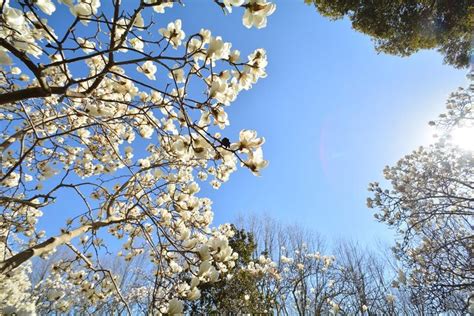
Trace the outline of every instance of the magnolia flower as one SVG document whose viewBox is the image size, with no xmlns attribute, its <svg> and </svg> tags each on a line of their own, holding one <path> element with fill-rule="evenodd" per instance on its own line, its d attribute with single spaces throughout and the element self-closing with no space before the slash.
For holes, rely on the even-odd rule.
<svg viewBox="0 0 474 316">
<path fill-rule="evenodd" d="M 167 314 L 170 315 L 179 315 L 183 314 L 183 307 L 184 309 L 183 303 L 175 298 L 169 301 L 169 302 Z"/>
<path fill-rule="evenodd" d="M 193 289 L 189 291 L 187 295 L 187 299 L 192 300 L 196 300 L 200 298 L 201 297 L 201 293 L 199 289 L 196 287 L 193 288 Z"/>
<path fill-rule="evenodd" d="M 144 27 L 144 20 L 141 14 L 141 12 L 139 12 L 136 16 L 136 17 L 133 24 L 135 27 L 142 28 Z"/>
<path fill-rule="evenodd" d="M 209 260 L 205 260 L 200 264 L 199 269 L 198 275 L 201 276 L 206 273 L 210 270 L 212 266 Z M 206 248 L 207 250 L 209 249 L 207 248 Z"/>
<path fill-rule="evenodd" d="M 143 65 L 139 66 L 137 66 L 137 71 L 142 73 L 146 75 L 150 80 L 156 80 L 155 74 L 157 70 L 157 68 L 152 61 L 146 61 Z"/>
<path fill-rule="evenodd" d="M 255 50 L 253 53 L 248 56 L 248 63 L 252 66 L 248 66 L 244 68 L 244 71 L 248 73 L 253 76 L 253 83 L 254 83 L 260 78 L 265 78 L 266 76 L 265 67 L 266 67 L 268 63 L 265 50 L 260 48 L 260 49 Z"/>
<path fill-rule="evenodd" d="M 216 37 L 211 37 L 207 51 L 207 57 L 214 61 L 216 60 L 228 58 L 230 53 L 231 43 L 228 43 L 224 42 L 220 36 Z"/>
<path fill-rule="evenodd" d="M 263 152 L 261 148 L 256 149 L 253 153 L 252 151 L 248 153 L 248 158 L 244 163 L 252 172 L 255 175 L 260 176 L 259 171 L 264 168 L 268 165 L 268 161 L 264 160 L 263 157 Z"/>
<path fill-rule="evenodd" d="M 8 187 L 14 187 L 18 186 L 20 179 L 20 174 L 13 172 L 12 172 L 3 180 L 2 184 Z"/>
<path fill-rule="evenodd" d="M 25 23 L 25 18 L 22 11 L 21 10 L 9 7 L 7 2 L 5 6 L 3 8 L 3 16 L 6 20 L 7 24 L 13 27 L 18 27 L 16 28 L 22 27 Z"/>
<path fill-rule="evenodd" d="M 70 8 L 70 11 L 73 15 L 78 16 L 88 16 L 92 14 L 92 12 L 91 7 L 84 3 L 80 3 Z"/>
<path fill-rule="evenodd" d="M 195 55 L 193 56 L 196 63 L 201 59 L 205 59 L 205 54 L 201 51 L 199 51 L 205 47 L 203 47 L 204 45 L 200 38 L 193 38 L 188 42 L 187 49 L 188 53 Z"/>
<path fill-rule="evenodd" d="M 223 0 L 225 7 L 228 11 L 230 14 L 232 11 L 232 6 L 239 7 L 237 6 L 241 6 L 244 2 L 244 0 Z"/>
<path fill-rule="evenodd" d="M 40 9 L 42 11 L 46 14 L 51 15 L 56 9 L 55 5 L 50 1 L 52 0 L 36 0 L 36 4 Z"/>
<path fill-rule="evenodd" d="M 139 159 L 137 162 L 140 167 L 143 168 L 149 168 L 151 165 L 150 161 L 148 160 L 150 159 Z"/>
<path fill-rule="evenodd" d="M 266 27 L 267 21 L 267 17 L 274 13 L 276 6 L 275 4 L 267 2 L 267 0 L 250 0 L 248 4 L 247 3 L 247 8 L 244 14 L 243 19 L 243 25 L 250 29 L 253 25 L 257 28 L 262 28 Z"/>
<path fill-rule="evenodd" d="M 182 32 L 181 26 L 182 28 L 182 23 L 180 19 L 177 19 L 177 20 L 168 24 L 167 28 L 162 28 L 158 31 L 161 35 L 169 40 L 171 44 L 175 49 L 179 46 L 181 45 L 182 41 L 185 37 L 185 34 L 183 30 Z"/>
<path fill-rule="evenodd" d="M 153 126 L 146 124 L 142 125 L 140 125 L 139 130 L 139 135 L 146 139 L 150 139 L 154 132 L 154 130 Z"/>
<path fill-rule="evenodd" d="M 12 67 L 11 69 L 11 73 L 14 75 L 18 75 L 21 74 L 21 69 L 18 67 Z"/>
<path fill-rule="evenodd" d="M 87 17 L 91 15 L 96 14 L 100 5 L 100 0 L 83 0 L 77 4 L 73 6 L 70 6 L 70 10 L 73 15 L 78 16 L 83 16 Z M 81 21 L 82 23 L 87 24 L 88 21 Z"/>
<path fill-rule="evenodd" d="M 239 62 L 240 58 L 240 51 L 238 50 L 233 50 L 229 55 L 228 59 L 230 63 L 235 63 Z"/>
<path fill-rule="evenodd" d="M 265 140 L 263 137 L 257 138 L 257 132 L 252 130 L 242 130 L 239 134 L 239 142 L 232 144 L 231 147 L 232 150 L 242 150 L 246 151 L 259 148 L 260 146 L 264 144 Z"/>
<path fill-rule="evenodd" d="M 212 34 L 210 30 L 206 29 L 201 29 L 199 33 L 199 34 L 202 38 L 203 44 L 205 44 L 209 43 L 211 38 L 211 34 Z"/>
<path fill-rule="evenodd" d="M 144 45 L 143 41 L 142 41 L 141 37 L 137 37 L 135 38 L 134 38 L 129 41 L 131 46 L 135 49 L 139 51 L 143 51 Z"/>
<path fill-rule="evenodd" d="M 227 114 L 222 107 L 218 107 L 214 112 L 213 114 L 214 116 L 214 122 L 219 128 L 223 129 L 230 124 L 228 119 L 228 115 Z"/>
<path fill-rule="evenodd" d="M 228 105 L 236 98 L 236 94 L 235 94 L 233 89 L 229 87 L 228 83 L 224 80 L 220 79 L 222 78 L 216 77 L 212 82 L 209 91 L 209 95 L 210 97 L 215 99 L 219 102 L 223 104 Z"/>
<path fill-rule="evenodd" d="M 173 2 L 164 2 L 156 6 L 155 4 L 153 7 L 154 11 L 161 14 L 165 13 L 165 9 L 168 8 L 172 8 L 173 6 Z M 149 4 L 153 4 L 158 3 L 158 0 L 146 0 L 145 2 Z"/>
</svg>

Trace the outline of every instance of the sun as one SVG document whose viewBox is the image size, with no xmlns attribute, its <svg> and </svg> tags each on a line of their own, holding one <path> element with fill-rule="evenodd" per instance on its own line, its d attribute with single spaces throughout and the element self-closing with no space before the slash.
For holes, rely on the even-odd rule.
<svg viewBox="0 0 474 316">
<path fill-rule="evenodd" d="M 474 152 L 474 126 L 470 126 L 468 127 L 464 127 L 458 128 L 452 131 L 451 134 L 451 142 L 455 145 L 464 150 L 470 151 Z"/>
</svg>

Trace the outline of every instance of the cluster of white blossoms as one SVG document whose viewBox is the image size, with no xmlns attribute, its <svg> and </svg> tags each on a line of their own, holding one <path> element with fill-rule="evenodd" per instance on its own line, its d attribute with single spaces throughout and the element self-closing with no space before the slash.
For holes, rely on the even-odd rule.
<svg viewBox="0 0 474 316">
<path fill-rule="evenodd" d="M 34 287 L 33 292 L 36 297 L 36 311 L 41 314 L 50 312 L 63 313 L 68 313 L 73 307 L 76 312 L 86 312 L 91 305 L 97 305 L 115 293 L 115 286 L 113 281 L 117 280 L 116 276 L 111 276 L 103 272 L 94 272 L 89 270 L 85 267 L 80 267 L 74 268 L 72 264 L 65 261 L 53 264 L 51 273 L 46 277 L 38 282 Z"/>
<path fill-rule="evenodd" d="M 234 266 L 237 255 L 229 246 L 228 238 L 234 233 L 228 225 L 210 228 L 213 217 L 212 201 L 199 195 L 199 182 L 207 182 L 217 190 L 241 165 L 257 175 L 268 165 L 261 150 L 265 140 L 252 130 L 244 130 L 238 135 L 222 135 L 230 122 L 226 110 L 242 91 L 250 89 L 259 79 L 266 77 L 267 56 L 263 49 L 257 49 L 245 58 L 227 42 L 207 29 L 187 37 L 181 19 L 159 28 L 152 15 L 172 10 L 174 3 L 150 0 L 139 2 L 133 10 L 117 1 L 111 7 L 102 6 L 99 0 L 40 0 L 21 5 L 3 0 L 0 22 L 0 146 L 2 150 L 0 180 L 1 230 L 6 229 L 5 245 L 15 250 L 11 255 L 0 262 L 0 274 L 14 270 L 32 256 L 46 256 L 59 246 L 68 244 L 75 254 L 74 262 L 57 264 L 55 271 L 42 287 L 52 288 L 49 293 L 38 293 L 45 305 L 37 308 L 66 312 L 75 304 L 67 299 L 66 292 L 78 291 L 90 302 L 98 302 L 117 290 L 113 277 L 92 272 L 111 235 L 122 244 L 118 255 L 129 261 L 146 252 L 157 268 L 154 272 L 158 289 L 152 294 L 157 313 L 182 312 L 184 300 L 194 300 L 200 297 L 198 284 L 216 282 Z M 263 28 L 276 6 L 264 0 L 236 1 L 227 0 L 218 4 L 229 12 L 239 7 L 245 10 L 243 24 Z M 68 221 L 56 231 L 48 233 L 37 228 L 42 215 L 66 206 Z M 65 12 L 70 18 L 69 28 L 54 30 L 48 26 L 48 18 Z M 13 236 L 24 241 L 21 245 L 12 241 Z M 124 296 L 119 295 L 119 304 L 126 304 Z M 62 196 L 67 196 L 68 204 L 62 204 Z M 67 280 L 68 288 L 57 286 Z M 196 92 L 195 86 L 204 87 L 204 91 Z"/>
<path fill-rule="evenodd" d="M 261 254 L 256 261 L 252 261 L 243 269 L 246 271 L 257 277 L 261 277 L 263 276 L 271 278 L 277 280 L 279 280 L 281 277 L 278 271 L 276 262 L 272 261 L 271 258 L 267 257 Z"/>
<path fill-rule="evenodd" d="M 24 268 L 19 268 L 20 271 L 16 272 L 10 277 L 0 275 L 0 313 L 3 315 L 34 315 L 36 309 L 35 298 L 31 294 L 31 283 L 29 279 L 29 273 L 31 272 Z"/>
<path fill-rule="evenodd" d="M 31 264 L 26 264 L 18 269 L 8 276 L 0 274 L 0 315 L 11 315 L 15 314 L 20 315 L 34 315 L 36 310 L 35 303 L 37 298 L 32 293 L 32 285 L 28 275 L 31 273 Z M 0 258 L 2 258 L 5 251 L 4 247 L 0 243 Z"/>
<path fill-rule="evenodd" d="M 384 169 L 384 177 L 391 185 L 391 189 L 385 189 L 378 183 L 372 183 L 368 186 L 372 196 L 367 199 L 368 206 L 379 210 L 374 216 L 378 221 L 383 222 L 396 230 L 400 237 L 393 248 L 393 252 L 404 265 L 407 273 L 399 273 L 399 278 L 392 284 L 397 288 L 407 285 L 419 296 L 428 295 L 435 308 L 452 309 L 452 305 L 439 307 L 445 299 L 445 289 L 449 287 L 453 297 L 459 297 L 462 301 L 463 306 L 467 306 L 468 300 L 472 293 L 468 285 L 474 276 L 472 269 L 471 250 L 466 247 L 466 240 L 473 239 L 472 226 L 474 188 L 472 184 L 474 180 L 474 155 L 472 151 L 457 144 L 450 134 L 458 129 L 467 131 L 465 141 L 472 145 L 472 131 L 474 117 L 473 106 L 474 87 L 473 82 L 474 77 L 472 73 L 468 75 L 470 86 L 464 89 L 460 88 L 449 97 L 446 103 L 447 111 L 439 116 L 438 120 L 429 123 L 437 127 L 440 134 L 437 142 L 427 147 L 421 147 L 411 153 L 406 155 L 395 164 Z"/>
<path fill-rule="evenodd" d="M 267 0 L 250 0 L 247 4 L 247 8 L 243 18 L 243 24 L 248 28 L 254 27 L 259 28 L 266 27 L 267 23 L 267 17 L 272 14 L 273 14 L 276 8 L 275 4 L 267 2 Z M 243 1 L 237 1 L 237 3 L 241 3 Z"/>
</svg>

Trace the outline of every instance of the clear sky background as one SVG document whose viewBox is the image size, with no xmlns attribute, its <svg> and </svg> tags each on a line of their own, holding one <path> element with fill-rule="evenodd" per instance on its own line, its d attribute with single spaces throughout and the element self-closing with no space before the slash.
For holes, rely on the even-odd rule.
<svg viewBox="0 0 474 316">
<path fill-rule="evenodd" d="M 270 163 L 260 177 L 254 177 L 247 169 L 240 169 L 217 191 L 203 183 L 200 195 L 210 197 L 214 202 L 215 224 L 233 221 L 238 215 L 253 214 L 266 214 L 283 222 L 297 224 L 320 233 L 329 239 L 348 238 L 364 243 L 381 240 L 391 243 L 393 239 L 386 227 L 374 220 L 372 211 L 365 206 L 369 181 L 381 181 L 384 165 L 391 164 L 420 145 L 430 143 L 432 132 L 427 123 L 443 111 L 448 94 L 466 83 L 466 71 L 442 65 L 442 56 L 435 52 L 422 52 L 408 58 L 377 54 L 369 37 L 352 30 L 349 21 L 331 21 L 320 16 L 313 7 L 305 6 L 302 0 L 277 0 L 277 10 L 269 19 L 267 28 L 261 30 L 247 29 L 242 25 L 243 10 L 234 9 L 234 13 L 226 17 L 212 1 L 193 0 L 185 1 L 186 7 L 175 6 L 159 17 L 158 22 L 164 26 L 177 18 L 182 19 L 185 34 L 197 33 L 201 28 L 207 28 L 229 42 L 245 56 L 258 47 L 266 48 L 269 60 L 268 77 L 260 81 L 249 91 L 243 91 L 228 110 L 231 126 L 225 130 L 224 135 L 235 141 L 241 129 L 253 129 L 266 138 L 263 154 Z M 60 23 L 61 15 L 53 13 L 50 24 Z"/>
<path fill-rule="evenodd" d="M 444 111 L 445 101 L 450 92 L 466 83 L 466 71 L 443 65 L 441 55 L 433 51 L 419 53 L 408 58 L 377 54 L 369 37 L 353 30 L 349 21 L 331 21 L 319 15 L 314 8 L 304 5 L 302 0 L 277 0 L 277 11 L 269 18 L 267 28 L 247 30 L 241 23 L 242 10 L 225 17 L 210 1 L 188 1 L 185 8 L 171 10 L 166 19 L 182 18 L 185 32 L 197 31 L 202 27 L 208 28 L 246 54 L 258 47 L 266 48 L 269 60 L 268 77 L 258 83 L 249 91 L 241 93 L 228 111 L 231 124 L 226 132 L 231 138 L 244 128 L 254 129 L 265 138 L 264 153 L 270 163 L 259 178 L 242 169 L 233 174 L 229 182 L 216 191 L 204 184 L 201 192 L 213 198 L 216 223 L 231 221 L 239 214 L 266 214 L 284 222 L 295 223 L 316 231 L 330 239 L 349 238 L 364 243 L 379 239 L 392 243 L 391 232 L 384 226 L 373 219 L 373 211 L 365 206 L 368 182 L 381 180 L 384 165 L 391 164 L 420 145 L 429 143 L 433 132 L 427 123 Z"/>
</svg>

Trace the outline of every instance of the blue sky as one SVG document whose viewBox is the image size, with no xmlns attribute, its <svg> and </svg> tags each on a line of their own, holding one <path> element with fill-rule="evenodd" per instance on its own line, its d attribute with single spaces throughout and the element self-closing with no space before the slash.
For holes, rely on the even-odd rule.
<svg viewBox="0 0 474 316">
<path fill-rule="evenodd" d="M 264 153 L 270 163 L 259 178 L 244 170 L 237 171 L 218 191 L 204 187 L 202 192 L 213 198 L 216 223 L 231 221 L 239 214 L 255 213 L 267 214 L 284 222 L 296 223 L 319 232 L 330 239 L 349 238 L 365 243 L 379 239 L 391 242 L 391 234 L 384 225 L 374 221 L 372 211 L 365 207 L 368 182 L 381 180 L 384 165 L 391 164 L 420 145 L 429 143 L 432 132 L 427 123 L 444 110 L 444 102 L 449 93 L 466 83 L 465 72 L 442 64 L 442 56 L 435 52 L 422 52 L 406 58 L 377 54 L 369 37 L 352 30 L 349 21 L 331 21 L 322 17 L 312 8 L 299 1 L 277 0 L 277 11 L 269 19 L 267 28 L 260 30 L 247 30 L 241 23 L 241 10 L 225 17 L 212 5 L 203 5 L 204 1 L 188 1 L 185 8 L 173 10 L 174 16 L 167 16 L 170 20 L 179 16 L 183 21 L 183 27 L 189 33 L 205 26 L 232 43 L 233 47 L 247 53 L 258 47 L 266 48 L 269 61 L 268 76 L 247 92 L 241 93 L 228 111 L 231 125 L 226 134 L 235 135 L 243 128 L 255 129 L 266 138 Z"/>
<path fill-rule="evenodd" d="M 435 52 L 422 52 L 408 58 L 402 58 L 377 54 L 369 37 L 354 31 L 348 21 L 330 21 L 318 15 L 314 8 L 304 5 L 302 0 L 277 0 L 277 10 L 269 19 L 267 28 L 247 30 L 242 24 L 242 10 L 234 10 L 233 14 L 227 16 L 211 1 L 185 1 L 186 7 L 176 6 L 157 20 L 163 26 L 177 18 L 182 19 L 185 34 L 197 33 L 201 28 L 207 28 L 229 42 L 245 56 L 258 47 L 266 48 L 269 60 L 268 77 L 260 81 L 249 91 L 243 91 L 228 110 L 231 125 L 223 135 L 236 140 L 241 129 L 253 129 L 266 138 L 264 153 L 270 163 L 259 178 L 244 169 L 238 171 L 217 191 L 204 184 L 200 195 L 211 197 L 214 202 L 215 224 L 232 221 L 240 214 L 266 214 L 283 222 L 300 224 L 331 239 L 346 238 L 365 243 L 380 239 L 389 242 L 393 240 L 389 231 L 373 219 L 373 212 L 365 207 L 368 182 L 382 180 L 382 170 L 385 165 L 394 163 L 401 157 L 420 145 L 430 142 L 431 131 L 427 123 L 443 111 L 445 100 L 449 93 L 466 84 L 465 71 L 442 65 L 442 56 Z M 61 15 L 53 14 L 50 22 L 61 24 Z"/>
</svg>

